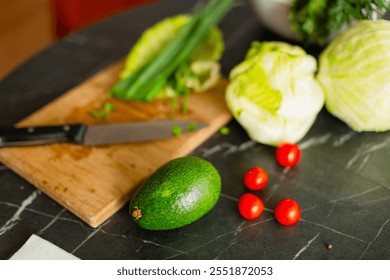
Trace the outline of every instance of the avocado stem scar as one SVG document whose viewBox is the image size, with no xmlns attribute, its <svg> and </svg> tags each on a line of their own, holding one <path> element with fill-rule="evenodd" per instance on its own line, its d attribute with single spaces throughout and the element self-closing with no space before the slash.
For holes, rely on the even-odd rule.
<svg viewBox="0 0 390 280">
<path fill-rule="evenodd" d="M 134 217 L 137 221 L 138 220 L 142 217 L 142 213 L 141 209 L 140 209 L 137 207 L 136 206 L 132 212 L 133 219 Z"/>
</svg>

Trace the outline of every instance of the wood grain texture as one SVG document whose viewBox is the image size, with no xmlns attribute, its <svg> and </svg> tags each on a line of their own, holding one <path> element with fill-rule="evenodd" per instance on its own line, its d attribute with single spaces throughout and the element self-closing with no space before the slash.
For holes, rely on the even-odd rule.
<svg viewBox="0 0 390 280">
<path fill-rule="evenodd" d="M 128 202 L 136 188 L 152 173 L 161 165 L 174 158 L 188 154 L 224 125 L 232 118 L 224 100 L 224 93 L 227 82 L 222 79 L 218 86 L 207 92 L 191 94 L 188 114 L 175 113 L 175 119 L 189 119 L 207 122 L 209 126 L 196 132 L 162 140 L 137 143 L 112 145 L 95 147 L 87 147 L 64 143 L 32 147 L 12 147 L 0 149 L 0 161 L 93 227 L 97 227 Z M 118 74 L 123 66 L 121 62 L 102 71 L 20 122 L 19 126 L 71 123 L 82 122 L 91 124 L 99 122 L 90 115 L 91 111 L 100 108 L 107 99 L 107 92 L 117 80 Z M 112 123 L 147 120 L 168 119 L 171 112 L 171 106 L 168 100 L 161 100 L 150 103 L 144 103 L 132 101 L 115 100 L 111 100 L 117 107 L 107 122 Z"/>
</svg>

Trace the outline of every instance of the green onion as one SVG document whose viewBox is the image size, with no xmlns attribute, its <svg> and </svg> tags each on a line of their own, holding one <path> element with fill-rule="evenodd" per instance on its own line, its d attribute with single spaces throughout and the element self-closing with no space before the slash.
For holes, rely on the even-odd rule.
<svg viewBox="0 0 390 280">
<path fill-rule="evenodd" d="M 113 104 L 109 102 L 105 102 L 102 108 L 99 110 L 92 111 L 91 114 L 93 117 L 104 120 L 108 120 L 110 113 L 114 111 L 116 108 L 115 104 Z"/>
<path fill-rule="evenodd" d="M 187 128 L 188 133 L 189 132 L 193 132 L 197 130 L 197 124 L 195 123 L 190 123 Z"/>
<path fill-rule="evenodd" d="M 110 92 L 110 96 L 125 99 L 132 99 L 142 101 L 152 101 L 176 71 L 186 63 L 191 55 L 207 36 L 212 27 L 216 25 L 223 16 L 232 6 L 235 0 L 210 0 L 202 10 L 194 14 L 189 22 L 182 28 L 178 34 L 160 53 L 157 57 L 144 67 L 140 69 L 123 80 L 113 87 Z"/>
<path fill-rule="evenodd" d="M 182 127 L 178 125 L 173 125 L 171 129 L 171 134 L 174 136 L 179 136 L 183 134 Z"/>
<path fill-rule="evenodd" d="M 228 127 L 224 126 L 225 127 L 220 128 L 219 133 L 224 136 L 226 136 L 230 134 L 230 129 Z"/>
</svg>

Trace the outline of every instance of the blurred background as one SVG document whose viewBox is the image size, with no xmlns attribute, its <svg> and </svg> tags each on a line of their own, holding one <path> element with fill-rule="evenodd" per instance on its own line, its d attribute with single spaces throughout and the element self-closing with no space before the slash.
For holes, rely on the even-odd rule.
<svg viewBox="0 0 390 280">
<path fill-rule="evenodd" d="M 113 15 L 139 6 L 158 1 L 157 0 L 42 0 L 0 0 L 0 80 L 10 73 L 22 63 L 36 53 L 70 33 Z M 247 0 L 262 24 L 269 29 L 287 39 L 295 39 L 297 35 L 292 31 L 289 19 L 289 12 L 291 0 Z M 348 13 L 348 3 L 338 1 L 327 1 L 327 9 L 334 4 L 335 8 L 345 6 L 343 12 Z M 388 5 L 386 19 L 390 19 L 390 0 L 382 0 Z M 321 7 L 321 2 L 313 1 L 316 7 Z M 311 1 L 301 1 L 307 4 Z M 309 23 L 312 18 L 308 17 L 308 23 Z M 351 3 L 356 3 L 350 0 Z"/>
<path fill-rule="evenodd" d="M 0 80 L 4 77 L 27 59 L 44 48 L 70 33 L 107 17 L 123 11 L 158 0 L 117 0 L 113 1 L 101 0 L 0 0 Z"/>
</svg>

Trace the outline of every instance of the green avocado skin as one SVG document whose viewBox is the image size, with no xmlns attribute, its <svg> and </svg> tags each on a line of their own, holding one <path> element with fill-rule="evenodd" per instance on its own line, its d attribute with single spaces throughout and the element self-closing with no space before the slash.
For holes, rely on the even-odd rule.
<svg viewBox="0 0 390 280">
<path fill-rule="evenodd" d="M 186 156 L 174 159 L 157 169 L 143 184 L 130 202 L 130 214 L 135 222 L 144 229 L 153 230 L 167 230 L 181 227 L 191 223 L 197 220 L 211 210 L 215 205 L 219 198 L 221 191 L 221 178 L 218 172 L 210 162 L 201 158 L 193 156 Z"/>
</svg>

